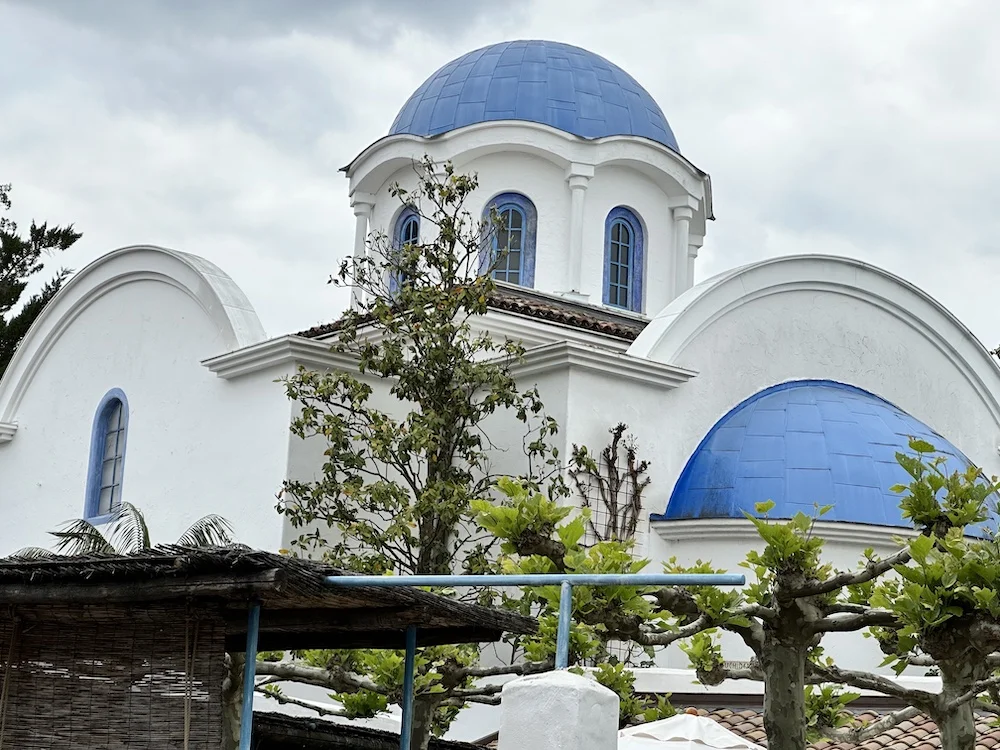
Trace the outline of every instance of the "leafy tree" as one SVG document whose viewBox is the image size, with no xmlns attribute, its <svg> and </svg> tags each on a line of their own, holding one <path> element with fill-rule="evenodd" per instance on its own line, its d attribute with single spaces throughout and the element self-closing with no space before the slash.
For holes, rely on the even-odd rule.
<svg viewBox="0 0 1000 750">
<path fill-rule="evenodd" d="M 939 723 L 946 750 L 965 750 L 974 744 L 973 700 L 1000 683 L 992 674 L 1000 660 L 1000 603 L 995 599 L 1000 563 L 996 540 L 964 540 L 965 527 L 986 519 L 985 503 L 998 484 L 984 481 L 976 468 L 947 476 L 932 446 L 916 439 L 909 444 L 915 455 L 898 454 L 897 459 L 914 481 L 899 488 L 903 512 L 920 532 L 916 539 L 885 559 L 877 559 L 870 550 L 855 571 L 839 572 L 821 560 L 823 540 L 814 533 L 814 519 L 802 514 L 781 523 L 765 518 L 773 503 L 760 503 L 757 517 L 748 516 L 763 540 L 762 551 L 750 551 L 744 564 L 752 576 L 746 587 L 726 591 L 713 587 L 581 591 L 575 596 L 572 656 L 580 662 L 612 640 L 627 640 L 645 649 L 680 642 L 702 683 L 715 685 L 728 678 L 764 681 L 764 721 L 770 749 L 799 750 L 821 735 L 857 743 L 925 710 Z M 507 571 L 581 570 L 606 572 L 616 550 L 604 542 L 585 552 L 576 547 L 588 521 L 540 495 L 505 483 L 506 502 L 499 506 L 477 502 L 481 524 L 503 540 L 501 567 Z M 839 668 L 823 655 L 821 640 L 826 633 L 858 631 L 869 628 L 889 655 L 886 664 L 937 666 L 944 682 L 941 695 L 908 689 L 880 675 Z M 911 704 L 868 726 L 857 726 L 846 709 L 858 693 L 845 693 L 838 685 L 878 691 Z M 715 635 L 719 629 L 737 634 L 755 654 L 747 669 L 727 669 Z M 548 604 L 542 615 L 542 634 L 554 628 L 555 591 L 539 590 L 534 596 Z M 716 572 L 708 562 L 682 568 L 672 559 L 663 568 L 668 572 Z M 978 700 L 977 707 L 1000 712 L 1000 701 L 994 693 L 993 700 Z M 648 561 L 634 561 L 631 571 L 643 570 Z"/>
<path fill-rule="evenodd" d="M 42 258 L 43 254 L 65 250 L 72 246 L 82 235 L 73 229 L 73 225 L 49 227 L 46 223 L 37 224 L 33 220 L 26 235 L 19 232 L 18 224 L 0 215 L 0 376 L 2 376 L 25 334 L 44 307 L 61 288 L 71 272 L 63 267 L 38 293 L 28 298 L 16 313 L 10 314 L 20 300 L 30 279 L 44 269 Z M 0 211 L 10 210 L 11 184 L 0 184 Z"/>
<path fill-rule="evenodd" d="M 139 508 L 127 502 L 123 502 L 113 511 L 106 532 L 83 518 L 67 522 L 61 530 L 49 533 L 57 539 L 54 551 L 36 547 L 24 548 L 14 553 L 13 558 L 37 558 L 58 555 L 76 556 L 97 554 L 126 556 L 139 553 L 152 548 L 150 533 L 145 517 Z M 226 546 L 233 543 L 231 526 L 227 520 L 211 513 L 194 522 L 176 541 L 177 545 L 195 547 Z"/>
<path fill-rule="evenodd" d="M 374 233 L 366 259 L 345 261 L 333 283 L 361 290 L 365 303 L 340 319 L 334 350 L 357 361 L 357 371 L 314 372 L 303 369 L 285 381 L 288 397 L 302 406 L 290 429 L 301 438 L 323 441 L 325 460 L 321 477 L 314 482 L 290 481 L 283 488 L 278 509 L 300 533 L 292 551 L 322 557 L 338 566 L 371 573 L 430 574 L 483 570 L 494 540 L 474 524 L 473 502 L 490 499 L 499 478 L 491 464 L 487 420 L 512 419 L 523 425 L 525 459 L 523 477 L 533 487 L 566 493 L 558 468 L 558 452 L 548 444 L 558 427 L 544 412 L 537 390 L 519 388 L 511 369 L 525 353 L 521 343 L 476 331 L 472 321 L 484 315 L 495 286 L 490 270 L 502 259 L 486 252 L 495 235 L 499 247 L 507 249 L 507 233 L 495 211 L 484 221 L 470 215 L 464 204 L 477 185 L 476 177 L 456 174 L 450 164 L 441 171 L 427 158 L 416 167 L 420 186 L 411 194 L 395 185 L 391 193 L 422 216 L 422 240 L 400 246 L 391 238 Z M 328 687 L 351 715 L 370 715 L 399 700 L 403 658 L 398 652 L 294 652 L 288 660 L 262 660 L 258 672 L 271 680 L 295 680 Z M 444 647 L 420 651 L 412 746 L 424 747 L 432 731 L 443 731 L 467 701 L 496 702 L 499 685 L 481 689 L 474 683 L 483 677 L 526 673 L 547 665 L 524 662 L 493 667 L 478 666 L 478 648 Z M 393 403 L 385 409 L 374 399 L 373 379 L 387 385 Z M 291 701 L 269 685 L 273 697 Z"/>
</svg>

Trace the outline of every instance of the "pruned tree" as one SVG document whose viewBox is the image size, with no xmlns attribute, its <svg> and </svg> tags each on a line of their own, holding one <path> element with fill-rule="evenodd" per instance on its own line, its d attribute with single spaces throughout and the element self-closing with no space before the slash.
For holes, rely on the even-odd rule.
<svg viewBox="0 0 1000 750">
<path fill-rule="evenodd" d="M 476 331 L 471 323 L 485 314 L 496 285 L 490 272 L 516 242 L 493 210 L 485 221 L 471 215 L 464 205 L 477 186 L 476 177 L 457 174 L 449 164 L 440 169 L 428 159 L 415 166 L 419 185 L 412 194 L 395 185 L 391 193 L 420 215 L 423 237 L 401 244 L 382 234 L 371 235 L 367 257 L 345 261 L 333 283 L 353 288 L 365 302 L 340 319 L 333 349 L 357 362 L 356 371 L 300 371 L 285 381 L 287 395 L 302 408 L 290 429 L 300 438 L 323 441 L 325 460 L 319 480 L 286 482 L 277 508 L 299 532 L 292 552 L 317 556 L 344 568 L 372 573 L 429 574 L 483 570 L 495 541 L 473 523 L 473 502 L 490 498 L 498 480 L 489 456 L 493 446 L 484 423 L 504 415 L 523 425 L 525 459 L 521 476 L 534 487 L 565 494 L 557 450 L 548 443 L 558 425 L 546 416 L 537 390 L 518 386 L 512 369 L 525 353 L 522 343 Z M 288 679 L 326 687 L 351 716 L 373 715 L 401 698 L 402 655 L 395 652 L 310 651 L 262 660 L 259 670 L 273 698 L 290 701 L 274 682 Z M 424 748 L 432 732 L 442 732 L 467 701 L 496 702 L 499 686 L 476 686 L 482 678 L 547 668 L 547 663 L 520 662 L 492 667 L 479 666 L 479 649 L 463 647 L 424 649 L 419 656 L 417 688 L 412 747 Z M 373 381 L 388 389 L 391 406 L 377 406 Z"/>
<path fill-rule="evenodd" d="M 63 267 L 43 287 L 39 292 L 31 296 L 15 311 L 31 279 L 44 270 L 43 255 L 66 250 L 83 236 L 74 230 L 73 225 L 62 227 L 32 222 L 26 234 L 22 234 L 16 222 L 0 215 L 0 377 L 6 369 L 23 337 L 44 307 L 61 288 L 71 272 Z M 12 188 L 9 184 L 0 184 L 0 212 L 11 209 L 10 193 Z"/>
<path fill-rule="evenodd" d="M 926 710 L 940 725 L 945 749 L 966 750 L 974 744 L 973 701 L 1000 683 L 993 674 L 998 660 L 996 583 L 1000 575 L 1000 558 L 995 540 L 965 540 L 962 531 L 986 518 L 986 501 L 997 490 L 996 480 L 986 482 L 976 468 L 946 476 L 932 446 L 915 439 L 909 445 L 915 455 L 896 455 L 914 481 L 899 488 L 904 516 L 911 519 L 919 533 L 915 540 L 882 560 L 869 551 L 856 571 L 837 571 L 821 560 L 823 540 L 814 533 L 815 518 L 800 513 L 787 522 L 766 518 L 774 503 L 759 503 L 756 516 L 748 516 L 762 538 L 762 549 L 746 555 L 751 581 L 743 589 L 723 590 L 713 587 L 647 589 L 611 592 L 612 601 L 601 600 L 602 593 L 582 591 L 574 602 L 574 656 L 580 661 L 596 641 L 629 640 L 647 649 L 680 642 L 702 682 L 715 685 L 727 679 L 750 679 L 764 682 L 764 722 L 771 750 L 804 750 L 808 739 L 822 734 L 857 743 Z M 572 547 L 586 523 L 537 493 L 510 491 L 508 501 L 498 508 L 480 504 L 481 523 L 505 540 L 505 568 L 528 571 L 576 570 L 579 565 L 594 566 L 594 551 L 585 557 Z M 909 689 L 875 673 L 841 669 L 823 654 L 821 643 L 825 633 L 867 630 L 875 634 L 896 664 L 937 665 L 944 684 L 940 695 Z M 838 688 L 843 685 L 885 693 L 910 704 L 870 726 L 856 726 L 845 708 L 855 696 Z M 747 669 L 727 669 L 715 635 L 719 630 L 736 634 L 754 653 Z M 718 572 L 707 562 L 683 567 L 672 559 L 664 567 L 667 572 Z M 977 700 L 980 708 L 1000 711 L 1000 700 Z M 643 569 L 648 561 L 636 561 L 631 570 Z M 554 593 L 537 595 L 553 604 Z"/>
</svg>

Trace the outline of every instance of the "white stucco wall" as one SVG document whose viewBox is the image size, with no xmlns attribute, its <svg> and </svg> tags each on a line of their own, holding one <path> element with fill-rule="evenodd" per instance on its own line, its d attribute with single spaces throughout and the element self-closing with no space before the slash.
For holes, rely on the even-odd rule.
<svg viewBox="0 0 1000 750">
<path fill-rule="evenodd" d="M 83 516 L 92 426 L 99 402 L 112 387 L 124 390 L 130 410 L 122 490 L 124 499 L 138 506 L 147 516 L 154 542 L 173 542 L 192 521 L 208 513 L 219 513 L 233 524 L 238 541 L 265 549 L 277 549 L 281 525 L 272 507 L 285 467 L 289 406 L 273 375 L 265 372 L 237 383 L 221 380 L 201 364 L 201 359 L 263 339 L 263 330 L 239 289 L 219 270 L 196 258 L 155 248 L 134 248 L 112 253 L 82 270 L 51 304 L 25 340 L 0 387 L 0 421 L 17 426 L 11 441 L 0 444 L 0 555 L 28 545 L 51 546 L 47 533 L 63 522 Z"/>
<path fill-rule="evenodd" d="M 643 313 L 656 312 L 676 296 L 675 268 L 686 281 L 688 270 L 686 258 L 675 267 L 675 226 L 671 207 L 687 200 L 694 209 L 690 223 L 690 235 L 703 238 L 711 204 L 709 179 L 680 155 L 645 139 L 623 136 L 591 140 L 579 138 L 542 125 L 524 122 L 497 122 L 474 125 L 427 139 L 405 134 L 378 140 L 347 167 L 352 200 L 372 205 L 367 230 L 391 234 L 402 203 L 388 193 L 394 181 L 409 191 L 417 185 L 413 164 L 427 154 L 436 162 L 452 161 L 457 172 L 478 174 L 479 188 L 465 206 L 477 219 L 493 197 L 502 192 L 520 192 L 534 203 L 538 216 L 534 289 L 561 294 L 576 291 L 592 304 L 603 303 L 605 221 L 610 210 L 621 205 L 636 213 L 643 227 L 645 261 Z M 586 186 L 582 222 L 581 275 L 578 287 L 574 282 L 570 175 Z"/>
</svg>

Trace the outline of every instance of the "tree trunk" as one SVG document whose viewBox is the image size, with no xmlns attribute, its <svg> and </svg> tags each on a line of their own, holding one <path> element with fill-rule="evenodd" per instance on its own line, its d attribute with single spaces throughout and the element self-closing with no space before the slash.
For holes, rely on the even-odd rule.
<svg viewBox="0 0 1000 750">
<path fill-rule="evenodd" d="M 807 747 L 806 734 L 805 677 L 807 647 L 800 644 L 783 644 L 774 639 L 761 652 L 761 667 L 764 674 L 764 688 L 763 719 L 768 742 L 768 750 L 803 750 Z"/>
<path fill-rule="evenodd" d="M 427 750 L 432 731 L 432 721 L 438 702 L 433 695 L 415 696 L 413 708 L 413 720 L 410 738 L 411 750 Z"/>
<path fill-rule="evenodd" d="M 967 701 L 950 712 L 940 711 L 935 712 L 933 717 L 937 723 L 941 740 L 942 750 L 974 750 L 976 745 L 976 731 L 973 701 Z M 958 697 L 971 690 L 976 681 L 984 676 L 985 670 L 980 666 L 960 662 L 956 663 L 942 660 L 939 664 L 942 681 L 942 691 L 938 702 L 942 708 Z"/>
<path fill-rule="evenodd" d="M 222 750 L 238 750 L 242 708 L 242 695 L 243 669 L 245 661 L 244 654 L 240 653 L 226 653 L 226 662 L 228 673 L 222 685 L 223 736 Z"/>
</svg>

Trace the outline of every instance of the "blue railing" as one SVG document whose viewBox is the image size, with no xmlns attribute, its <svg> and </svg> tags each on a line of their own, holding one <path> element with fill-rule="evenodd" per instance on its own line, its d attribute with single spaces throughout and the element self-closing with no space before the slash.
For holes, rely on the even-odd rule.
<svg viewBox="0 0 1000 750">
<path fill-rule="evenodd" d="M 639 574 L 568 574 L 372 576 L 354 575 L 326 577 L 327 584 L 346 588 L 369 587 L 455 587 L 560 586 L 560 599 L 555 667 L 560 670 L 568 667 L 569 648 L 572 613 L 572 589 L 574 585 L 599 586 L 743 586 L 746 578 L 740 574 Z M 260 606 L 256 604 L 251 607 L 248 627 L 241 730 L 240 750 L 250 750 L 257 641 L 259 630 Z M 409 625 L 406 630 L 400 750 L 409 750 L 412 729 L 417 626 Z"/>
</svg>

